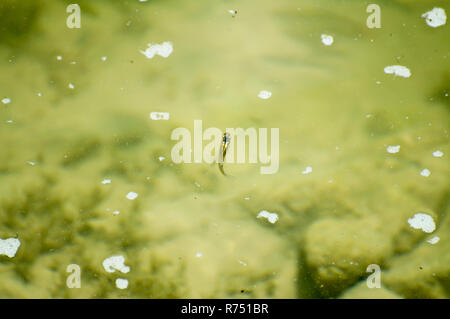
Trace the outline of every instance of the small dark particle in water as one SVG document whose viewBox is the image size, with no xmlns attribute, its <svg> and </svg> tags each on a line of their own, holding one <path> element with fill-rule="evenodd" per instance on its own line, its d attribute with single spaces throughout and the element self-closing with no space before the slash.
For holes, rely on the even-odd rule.
<svg viewBox="0 0 450 319">
<path fill-rule="evenodd" d="M 423 270 L 423 267 L 421 266 L 418 268 L 421 270 Z"/>
</svg>

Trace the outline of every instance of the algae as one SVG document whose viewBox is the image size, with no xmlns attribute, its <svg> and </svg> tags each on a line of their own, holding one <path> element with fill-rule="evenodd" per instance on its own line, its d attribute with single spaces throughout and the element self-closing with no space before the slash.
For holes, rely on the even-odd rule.
<svg viewBox="0 0 450 319">
<path fill-rule="evenodd" d="M 0 25 L 2 31 L 0 51 L 0 99 L 11 98 L 10 104 L 0 104 L 0 239 L 18 237 L 22 244 L 14 258 L 0 255 L 0 298 L 449 298 L 449 203 L 448 78 L 449 24 L 433 30 L 419 17 L 430 7 L 418 2 L 383 2 L 381 30 L 367 29 L 365 5 L 354 1 L 301 1 L 294 6 L 288 1 L 249 1 L 235 5 L 240 14 L 230 17 L 227 4 L 207 1 L 82 2 L 82 28 L 73 31 L 65 26 L 67 1 L 4 1 L 0 6 Z M 193 120 L 202 119 L 204 127 L 252 127 L 280 128 L 280 170 L 274 175 L 259 175 L 259 164 L 227 164 L 226 170 L 235 178 L 223 178 L 214 164 L 174 164 L 169 156 L 175 142 L 170 140 L 171 131 L 178 127 L 193 128 Z M 438 227 L 431 235 L 409 227 L 408 218 L 419 212 L 430 214 Z M 173 42 L 174 51 L 168 58 L 156 57 L 149 59 L 139 53 L 148 43 Z M 132 270 L 128 273 L 107 273 L 102 266 L 103 260 L 120 253 Z M 369 263 L 381 266 L 382 289 L 369 289 L 365 282 Z M 66 286 L 69 264 L 79 264 L 81 271 L 81 289 Z M 413 74 L 407 79 L 382 73 L 385 65 L 405 64 Z M 255 218 L 262 209 L 279 214 L 279 220 L 274 224 Z M 151 121 L 149 112 L 170 112 L 170 121 Z M 334 44 L 325 48 L 319 39 L 322 33 L 333 34 Z M 117 277 L 129 280 L 128 289 L 120 290 L 114 285 Z M 257 95 L 262 90 L 272 91 L 271 99 L 261 100 Z M 390 145 L 401 145 L 400 151 L 393 155 L 385 150 Z M 125 197 L 130 191 L 139 194 L 133 201 Z M 432 174 L 426 178 L 419 173 L 426 167 Z M 441 239 L 433 245 L 427 241 L 435 235 Z M 301 174 L 308 165 L 313 169 L 309 174 Z M 442 157 L 432 156 L 437 149 L 443 153 Z"/>
</svg>

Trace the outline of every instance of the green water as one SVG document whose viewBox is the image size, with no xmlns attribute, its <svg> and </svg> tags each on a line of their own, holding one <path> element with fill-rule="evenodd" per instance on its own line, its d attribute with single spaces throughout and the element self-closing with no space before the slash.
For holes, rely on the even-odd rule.
<svg viewBox="0 0 450 319">
<path fill-rule="evenodd" d="M 182 1 L 78 1 L 81 8 L 81 28 L 66 27 L 68 1 L 1 0 L 0 7 L 0 99 L 11 100 L 0 105 L 0 239 L 18 238 L 21 244 L 13 258 L 0 254 L 0 298 L 448 298 L 450 294 L 449 194 L 450 24 L 431 28 L 420 15 L 438 6 L 450 14 L 449 1 L 377 1 L 381 9 L 381 28 L 366 27 L 368 1 L 210 0 Z M 274 174 L 260 175 L 261 164 L 224 164 L 230 179 L 221 175 L 216 165 L 204 163 L 173 164 L 171 132 L 180 126 L 193 131 L 194 120 L 202 120 L 203 128 L 279 128 L 279 170 Z M 170 56 L 147 59 L 141 52 L 148 44 L 168 41 L 174 45 Z M 408 222 L 418 212 L 431 216 L 437 228 L 431 234 L 412 228 Z M 131 271 L 108 273 L 102 263 L 113 255 L 122 255 Z M 381 288 L 367 288 L 369 264 L 378 264 L 381 270 Z M 68 288 L 69 264 L 79 265 L 81 288 Z M 404 65 L 412 72 L 408 78 L 384 73 L 385 66 Z M 274 224 L 256 216 L 264 209 L 280 217 Z M 150 112 L 169 112 L 170 120 L 153 121 Z M 321 42 L 321 34 L 333 35 L 334 42 L 328 47 Z M 118 277 L 129 280 L 126 290 L 115 287 Z M 273 93 L 268 100 L 257 97 L 262 89 Z M 388 146 L 399 146 L 399 153 L 387 153 Z M 133 201 L 125 197 L 130 191 L 139 194 Z M 440 240 L 433 245 L 427 241 L 437 235 Z M 227 10 L 238 10 L 234 18 Z M 427 168 L 430 176 L 420 175 Z"/>
</svg>

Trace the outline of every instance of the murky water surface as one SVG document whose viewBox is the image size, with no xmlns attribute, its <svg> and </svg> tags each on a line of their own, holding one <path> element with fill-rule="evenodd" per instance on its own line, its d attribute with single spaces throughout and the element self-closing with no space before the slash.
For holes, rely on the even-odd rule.
<svg viewBox="0 0 450 319">
<path fill-rule="evenodd" d="M 67 11 L 68 1 L 37 1 L 1 0 L 0 7 L 0 298 L 442 298 L 449 298 L 450 252 L 449 188 L 450 26 L 439 10 L 421 16 L 437 7 L 450 14 L 448 1 L 380 1 L 367 12 L 369 1 L 256 1 L 137 1 L 79 1 L 81 23 L 77 29 L 77 8 Z M 203 156 L 207 145 L 221 147 L 221 133 L 227 128 L 242 128 L 256 134 L 246 141 L 244 163 L 224 163 L 225 176 Z M 180 142 L 172 139 L 174 132 L 184 132 L 183 145 L 193 148 L 184 154 L 192 163 L 175 163 L 173 148 Z M 237 138 L 232 140 L 226 155 L 228 160 L 237 155 Z M 267 175 L 260 169 L 271 166 Z"/>
</svg>

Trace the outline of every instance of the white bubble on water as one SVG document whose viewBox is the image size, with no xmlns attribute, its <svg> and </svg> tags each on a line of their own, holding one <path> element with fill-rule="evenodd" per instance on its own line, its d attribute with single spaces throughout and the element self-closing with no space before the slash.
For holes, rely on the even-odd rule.
<svg viewBox="0 0 450 319">
<path fill-rule="evenodd" d="M 273 224 L 278 221 L 279 217 L 278 218 L 278 214 L 274 213 L 271 213 L 265 210 L 261 210 L 257 216 L 257 218 L 266 218 L 269 222 Z"/>
<path fill-rule="evenodd" d="M 399 65 L 392 65 L 384 68 L 384 72 L 387 74 L 393 74 L 396 76 L 400 76 L 405 78 L 409 78 L 411 76 L 411 72 L 407 67 Z"/>
<path fill-rule="evenodd" d="M 423 213 L 416 213 L 413 217 L 408 219 L 408 222 L 412 228 L 416 229 L 420 229 L 426 233 L 430 233 L 434 231 L 436 227 L 433 219 L 430 215 Z"/>
<path fill-rule="evenodd" d="M 13 258 L 16 255 L 17 251 L 21 244 L 20 240 L 17 238 L 9 238 L 5 239 L 0 239 L 0 255 L 5 255 L 9 257 L 9 258 Z"/>
<path fill-rule="evenodd" d="M 138 194 L 134 192 L 129 192 L 126 196 L 127 199 L 132 200 L 136 199 L 138 196 Z"/>
<path fill-rule="evenodd" d="M 231 10 L 227 10 L 230 15 L 234 18 L 237 14 L 237 10 L 235 10 L 229 9 Z"/>
<path fill-rule="evenodd" d="M 11 103 L 11 99 L 9 98 L 4 98 L 1 100 L 3 104 L 7 104 Z"/>
<path fill-rule="evenodd" d="M 334 39 L 331 35 L 323 34 L 321 36 L 321 40 L 324 45 L 329 46 L 333 44 L 334 40 Z"/>
<path fill-rule="evenodd" d="M 425 177 L 429 177 L 431 174 L 430 170 L 426 168 L 424 168 L 420 173 L 421 176 Z"/>
<path fill-rule="evenodd" d="M 435 28 L 446 24 L 446 14 L 444 9 L 436 7 L 429 11 L 424 13 L 421 17 L 424 18 L 427 24 L 428 25 Z"/>
<path fill-rule="evenodd" d="M 440 237 L 439 236 L 435 236 L 427 240 L 427 242 L 434 245 L 435 244 L 439 242 L 440 241 Z"/>
<path fill-rule="evenodd" d="M 259 92 L 258 97 L 262 99 L 268 99 L 270 98 L 272 94 L 271 92 L 266 90 L 263 90 Z"/>
<path fill-rule="evenodd" d="M 161 44 L 154 44 L 150 43 L 148 44 L 148 48 L 144 51 L 141 50 L 139 51 L 149 59 L 151 59 L 156 55 L 158 55 L 164 58 L 166 58 L 170 56 L 173 51 L 173 46 L 171 42 L 164 42 Z"/>
<path fill-rule="evenodd" d="M 105 270 L 109 273 L 112 273 L 116 271 L 116 270 L 121 272 L 123 273 L 127 273 L 130 271 L 130 267 L 125 265 L 125 257 L 122 255 L 116 255 L 105 259 L 103 262 L 103 266 Z"/>
<path fill-rule="evenodd" d="M 442 157 L 444 153 L 442 151 L 438 150 L 435 151 L 431 154 L 435 157 Z"/>
<path fill-rule="evenodd" d="M 115 282 L 116 283 L 116 287 L 120 289 L 127 289 L 129 283 L 127 279 L 119 278 L 117 278 Z"/>
<path fill-rule="evenodd" d="M 238 262 L 245 267 L 246 266 L 248 265 L 246 262 L 240 259 L 239 258 Z"/>
<path fill-rule="evenodd" d="M 388 146 L 387 148 L 387 152 L 392 154 L 397 153 L 400 151 L 400 145 L 395 145 L 397 146 Z"/>
</svg>

